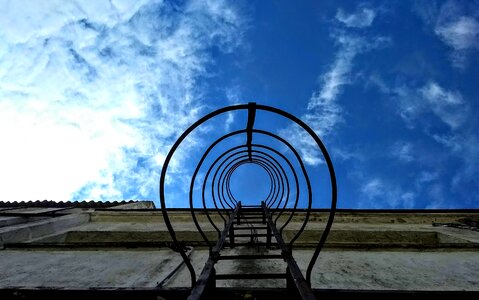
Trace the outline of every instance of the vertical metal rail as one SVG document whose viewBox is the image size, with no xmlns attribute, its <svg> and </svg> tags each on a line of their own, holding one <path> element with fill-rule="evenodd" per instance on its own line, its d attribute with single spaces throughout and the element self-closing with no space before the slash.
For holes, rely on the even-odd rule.
<svg viewBox="0 0 479 300">
<path fill-rule="evenodd" d="M 201 299 L 206 291 L 207 287 L 215 287 L 215 271 L 214 266 L 218 260 L 220 252 L 223 248 L 227 236 L 239 210 L 241 209 L 241 202 L 238 202 L 238 204 L 232 213 L 230 214 L 229 219 L 218 240 L 212 251 L 211 251 L 208 259 L 200 275 L 196 284 L 192 290 L 188 300 L 197 300 Z"/>
<path fill-rule="evenodd" d="M 314 300 L 316 299 L 309 283 L 307 282 L 292 255 L 292 249 L 287 246 L 284 241 L 281 235 L 277 229 L 271 217 L 269 210 L 266 205 L 263 205 L 263 209 L 265 213 L 266 217 L 267 225 L 270 229 L 275 238 L 284 260 L 287 264 L 287 268 L 286 272 L 287 278 L 291 279 L 299 294 L 303 300 Z"/>
<path fill-rule="evenodd" d="M 252 102 L 248 103 L 248 118 L 246 130 L 247 136 L 247 142 L 246 142 L 248 150 L 249 161 L 251 162 L 252 160 L 252 150 L 253 129 L 256 113 L 256 103 Z"/>
</svg>

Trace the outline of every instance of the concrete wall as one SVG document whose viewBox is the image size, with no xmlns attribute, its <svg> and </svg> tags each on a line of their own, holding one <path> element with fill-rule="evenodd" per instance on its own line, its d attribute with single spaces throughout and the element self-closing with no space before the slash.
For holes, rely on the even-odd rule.
<svg viewBox="0 0 479 300">
<path fill-rule="evenodd" d="M 0 216 L 0 271 L 0 288 L 88 288 L 109 287 L 124 288 L 189 287 L 189 274 L 182 264 L 181 256 L 166 247 L 169 237 L 159 211 L 133 210 L 124 210 L 96 210 L 88 209 L 67 211 L 62 214 L 34 216 L 16 215 Z M 338 214 L 326 246 L 314 268 L 312 282 L 313 288 L 375 290 L 479 290 L 479 232 L 469 227 L 432 225 L 463 224 L 465 219 L 477 218 L 477 213 L 403 213 L 343 212 Z M 180 238 L 192 245 L 191 258 L 198 274 L 207 258 L 208 252 L 191 221 L 191 216 L 184 212 L 171 212 L 171 218 Z M 298 243 L 294 255 L 301 268 L 305 270 L 323 228 L 326 214 L 318 212 L 312 215 L 312 219 Z M 252 272 L 283 272 L 286 266 L 282 260 L 247 260 L 239 263 L 221 261 L 217 266 L 217 273 Z M 284 287 L 284 280 L 248 281 L 221 281 L 218 286 Z M 250 249 L 225 249 L 225 254 L 258 252 L 276 254 L 278 250 L 261 247 Z M 300 226 L 303 217 L 300 213 L 284 233 L 286 239 L 291 238 Z M 217 234 L 211 227 L 205 226 L 208 236 L 213 240 Z M 201 224 L 206 224 L 204 218 L 200 218 Z"/>
</svg>

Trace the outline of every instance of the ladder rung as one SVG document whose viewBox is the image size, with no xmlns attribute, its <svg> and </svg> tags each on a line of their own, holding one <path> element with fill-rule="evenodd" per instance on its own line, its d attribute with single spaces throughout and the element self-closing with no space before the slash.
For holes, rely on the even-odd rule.
<svg viewBox="0 0 479 300">
<path fill-rule="evenodd" d="M 250 274 L 218 274 L 214 277 L 218 280 L 239 279 L 282 279 L 286 278 L 286 274 L 284 273 L 252 273 Z"/>
<path fill-rule="evenodd" d="M 221 256 L 217 259 L 222 260 L 226 260 L 245 259 L 281 259 L 283 258 L 282 255 L 278 255 L 280 254 L 276 255 L 227 255 Z"/>
<path fill-rule="evenodd" d="M 250 221 L 245 221 L 245 223 L 250 224 L 264 224 L 262 220 L 257 220 L 259 221 L 252 220 L 254 221 L 248 220 Z"/>
<path fill-rule="evenodd" d="M 234 237 L 266 237 L 269 235 L 265 233 L 264 234 L 262 233 L 258 234 L 252 233 L 254 234 L 235 234 Z M 228 233 L 227 237 L 231 236 Z"/>
<path fill-rule="evenodd" d="M 236 242 L 235 241 L 234 246 L 249 246 L 253 247 L 254 246 L 276 246 L 276 243 L 272 243 L 258 242 L 253 242 L 255 243 L 249 242 Z M 231 244 L 228 242 L 227 241 L 224 245 L 229 247 Z"/>
<path fill-rule="evenodd" d="M 263 214 L 259 213 L 257 214 L 251 213 L 247 213 L 245 214 L 241 214 L 240 216 L 241 218 L 248 217 L 256 217 L 258 218 L 263 217 Z"/>
<path fill-rule="evenodd" d="M 269 228 L 266 226 L 259 226 L 257 227 L 233 227 L 233 230 L 265 230 Z"/>
</svg>

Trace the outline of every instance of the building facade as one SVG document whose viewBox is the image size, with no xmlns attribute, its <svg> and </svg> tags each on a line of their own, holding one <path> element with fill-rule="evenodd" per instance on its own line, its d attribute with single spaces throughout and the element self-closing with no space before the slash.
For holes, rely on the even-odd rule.
<svg viewBox="0 0 479 300">
<path fill-rule="evenodd" d="M 106 296 L 160 299 L 186 299 L 190 288 L 190 275 L 178 253 L 171 249 L 171 239 L 160 212 L 151 201 L 129 202 L 68 202 L 64 203 L 38 202 L 0 203 L 0 298 L 31 298 L 37 296 L 47 296 L 51 298 L 79 295 L 102 298 Z M 354 210 L 339 210 L 326 244 L 313 268 L 311 284 L 316 295 L 331 294 L 381 296 L 397 293 L 412 297 L 427 294 L 451 296 L 455 295 L 477 297 L 479 290 L 479 212 L 475 210 L 374 211 Z M 287 287 L 283 279 L 248 280 L 232 279 L 217 282 L 216 287 L 232 299 L 281 299 L 281 291 Z M 208 250 L 192 221 L 189 210 L 176 209 L 169 212 L 178 237 L 188 248 L 187 253 L 198 275 L 208 257 Z M 301 270 L 305 270 L 325 224 L 328 212 L 314 211 L 303 233 L 296 243 L 293 254 Z M 218 261 L 216 273 L 269 272 L 283 272 L 286 266 L 282 260 L 260 260 Z M 224 253 L 228 255 L 265 253 L 274 254 L 279 251 L 275 247 L 255 246 L 255 241 L 244 240 L 248 247 L 225 248 Z M 283 233 L 285 240 L 290 239 L 305 217 L 300 211 Z M 214 241 L 217 234 L 212 227 L 206 234 Z M 200 216 L 199 222 L 207 223 Z"/>
</svg>

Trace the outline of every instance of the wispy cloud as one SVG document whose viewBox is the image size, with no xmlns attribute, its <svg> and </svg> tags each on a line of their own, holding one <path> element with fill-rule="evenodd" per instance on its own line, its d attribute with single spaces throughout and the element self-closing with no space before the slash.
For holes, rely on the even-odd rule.
<svg viewBox="0 0 479 300">
<path fill-rule="evenodd" d="M 391 154 L 394 158 L 395 157 L 401 161 L 406 163 L 414 161 L 413 149 L 413 145 L 411 143 L 402 141 L 397 141 L 391 148 Z"/>
<path fill-rule="evenodd" d="M 468 51 L 473 50 L 479 50 L 479 23 L 473 19 L 464 17 L 455 23 L 436 28 L 436 32 L 448 45 L 453 47 L 455 49 L 451 54 L 451 59 L 453 66 L 460 69 L 464 69 L 467 64 Z"/>
<path fill-rule="evenodd" d="M 415 201 L 417 196 L 415 192 L 404 189 L 397 185 L 389 182 L 383 178 L 375 177 L 366 181 L 361 188 L 363 199 L 359 201 L 359 206 L 365 208 L 377 207 L 379 203 L 387 208 L 410 208 L 415 206 Z"/>
<path fill-rule="evenodd" d="M 374 85 L 390 99 L 394 99 L 399 114 L 409 129 L 414 130 L 416 134 L 424 135 L 425 140 L 405 143 L 401 141 L 393 145 L 391 153 L 400 161 L 407 162 L 411 158 L 423 165 L 424 169 L 415 180 L 416 193 L 424 192 L 431 201 L 428 208 L 445 207 L 452 207 L 452 203 L 446 201 L 446 190 L 458 193 L 463 193 L 464 189 L 476 187 L 479 183 L 475 175 L 479 170 L 479 139 L 476 132 L 471 129 L 471 105 L 459 91 L 447 89 L 435 81 L 430 80 L 422 85 L 418 86 L 412 83 L 399 85 L 390 87 L 377 75 L 369 82 Z M 445 169 L 449 174 L 445 180 L 441 175 Z M 417 157 L 409 157 L 412 149 Z M 426 149 L 418 144 L 428 145 Z M 428 150 L 424 154 L 420 149 Z M 475 196 L 464 196 L 471 199 Z M 452 169 L 450 163 L 454 163 L 454 167 Z M 433 160 L 431 154 L 435 155 Z"/>
<path fill-rule="evenodd" d="M 450 57 L 453 66 L 463 70 L 467 65 L 467 59 L 470 54 L 479 50 L 479 21 L 477 13 L 479 6 L 476 2 L 447 1 L 438 8 L 434 2 L 426 2 L 416 6 L 416 11 L 428 26 L 431 26 L 433 31 L 440 39 L 443 42 L 452 49 Z"/>
<path fill-rule="evenodd" d="M 336 19 L 344 24 L 348 27 L 352 27 L 359 28 L 367 27 L 371 25 L 376 15 L 375 11 L 371 9 L 362 7 L 364 8 L 358 8 L 355 13 L 348 14 L 341 9 L 337 10 Z"/>
<path fill-rule="evenodd" d="M 226 99 L 229 105 L 234 105 L 242 103 L 242 100 L 241 89 L 239 85 L 232 85 L 234 86 L 227 87 L 225 90 Z M 229 112 L 226 119 L 225 124 L 225 131 L 229 132 L 231 129 L 231 127 L 235 120 L 235 115 L 231 112 Z"/>
<path fill-rule="evenodd" d="M 384 186 L 383 182 L 379 179 L 377 178 L 373 178 L 375 179 L 372 179 L 362 186 L 361 190 L 363 193 L 368 195 L 368 197 L 373 198 L 383 195 Z"/>
<path fill-rule="evenodd" d="M 389 38 L 383 37 L 373 37 L 369 39 L 349 34 L 340 30 L 336 30 L 332 35 L 338 50 L 334 60 L 329 69 L 326 73 L 320 76 L 321 88 L 312 94 L 307 106 L 307 113 L 301 117 L 320 137 L 324 138 L 331 134 L 343 120 L 343 109 L 337 100 L 341 93 L 342 89 L 345 85 L 354 83 L 351 75 L 354 59 L 360 54 L 388 45 L 390 42 Z M 293 142 L 301 152 L 302 156 L 307 164 L 314 165 L 319 165 L 322 161 L 313 141 L 302 131 L 298 128 L 294 127 L 290 127 L 282 131 L 282 135 L 293 136 Z"/>
<path fill-rule="evenodd" d="M 453 202 L 446 203 L 446 197 L 441 176 L 438 171 L 422 171 L 415 174 L 411 173 L 407 181 L 399 180 L 396 177 L 382 174 L 377 172 L 369 172 L 362 169 L 357 169 L 349 174 L 354 181 L 358 183 L 358 189 L 357 206 L 363 208 L 374 208 L 379 206 L 394 209 L 422 207 L 433 208 L 451 208 L 455 206 Z"/>
<path fill-rule="evenodd" d="M 337 127 L 343 120 L 343 116 L 344 110 L 338 101 L 344 86 L 353 83 L 352 72 L 354 61 L 358 55 L 390 44 L 390 39 L 382 36 L 370 36 L 351 33 L 343 28 L 333 28 L 331 35 L 337 50 L 334 60 L 327 72 L 319 76 L 320 84 L 319 90 L 314 92 L 309 100 L 307 107 L 307 112 L 301 118 L 323 139 L 328 137 Z M 322 158 L 313 140 L 303 131 L 299 127 L 291 126 L 281 131 L 281 135 L 292 137 L 292 143 L 299 149 L 304 160 L 309 165 L 316 166 L 322 163 Z M 347 14 L 341 9 L 338 10 L 335 18 L 347 27 L 365 28 L 371 25 L 376 15 L 374 10 L 367 8 L 359 7 L 355 13 L 351 14 Z M 354 155 L 347 155 L 343 150 L 342 157 L 354 157 Z"/>
<path fill-rule="evenodd" d="M 439 177 L 439 174 L 436 172 L 434 172 L 422 171 L 419 175 L 417 182 L 420 184 L 427 183 L 431 182 L 435 180 Z"/>
<path fill-rule="evenodd" d="M 374 37 L 370 39 L 354 35 L 348 34 L 343 31 L 337 31 L 332 36 L 338 49 L 334 62 L 326 73 L 320 76 L 321 84 L 320 91 L 313 94 L 308 105 L 308 109 L 313 109 L 328 102 L 334 102 L 341 92 L 341 87 L 347 84 L 352 84 L 353 82 L 350 75 L 353 65 L 353 61 L 359 54 L 367 52 L 374 49 L 386 46 L 390 44 L 390 39 L 386 37 Z"/>
<path fill-rule="evenodd" d="M 437 117 L 439 118 L 453 129 L 455 129 L 462 125 L 466 119 L 466 116 L 468 112 L 468 108 L 465 102 L 463 101 L 462 96 L 458 91 L 450 91 L 446 90 L 433 81 L 432 80 L 419 90 L 420 96 L 427 101 L 428 105 Z"/>
<path fill-rule="evenodd" d="M 447 125 L 452 129 L 456 129 L 462 125 L 466 121 L 469 110 L 468 104 L 464 101 L 460 92 L 452 90 L 447 90 L 434 81 L 430 81 L 418 88 L 411 87 L 407 85 L 400 85 L 388 90 L 381 86 L 379 87 L 382 91 L 387 93 L 397 100 L 398 108 L 399 113 L 409 127 L 415 127 L 418 120 L 423 122 L 427 119 L 421 117 L 431 112 L 438 120 Z"/>
<path fill-rule="evenodd" d="M 471 183 L 476 186 L 479 186 L 479 180 L 476 178 L 479 171 L 479 138 L 476 132 L 455 132 L 448 134 L 434 134 L 433 137 L 436 141 L 446 147 L 450 151 L 451 155 L 459 158 L 462 162 L 462 166 L 456 170 L 455 175 L 452 177 L 451 182 L 452 187 L 461 189 L 466 184 Z"/>
<path fill-rule="evenodd" d="M 452 47 L 456 50 L 475 49 L 479 49 L 479 22 L 473 18 L 465 16 L 458 16 L 458 18 L 453 21 L 447 22 L 439 22 L 435 29 L 436 34 L 438 34 L 443 40 L 446 43 Z"/>
<path fill-rule="evenodd" d="M 461 148 L 463 134 L 467 132 L 465 127 L 470 117 L 470 106 L 459 91 L 455 90 L 449 90 L 440 85 L 436 82 L 431 80 L 421 86 L 417 87 L 412 84 L 403 84 L 393 87 L 388 87 L 380 77 L 374 75 L 370 83 L 376 86 L 382 92 L 395 101 L 398 113 L 410 129 L 420 126 L 423 131 L 437 142 L 455 151 Z M 432 130 L 438 120 L 440 124 L 447 126 L 448 131 L 440 133 L 436 130 Z M 401 149 L 401 143 L 395 145 L 396 150 Z"/>
<path fill-rule="evenodd" d="M 0 7 L 0 93 L 0 157 L 2 189 L 2 200 L 25 200 L 43 198 L 62 200 L 90 198 L 100 199 L 143 198 L 156 197 L 159 174 L 166 153 L 176 137 L 197 117 L 202 108 L 201 100 L 202 94 L 197 85 L 198 80 L 208 74 L 207 67 L 212 61 L 209 51 L 212 47 L 229 52 L 240 44 L 242 32 L 242 19 L 234 7 L 222 2 L 189 1 L 181 6 L 157 1 L 139 1 L 129 4 L 122 2 L 96 1 L 87 5 L 82 2 L 37 3 L 16 1 Z M 195 144 L 193 140 L 176 158 L 180 161 Z M 172 174 L 181 175 L 181 169 L 172 164 Z"/>
</svg>

